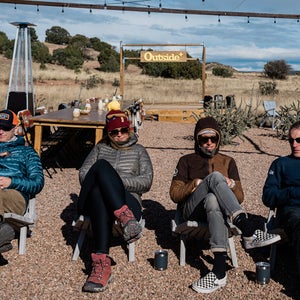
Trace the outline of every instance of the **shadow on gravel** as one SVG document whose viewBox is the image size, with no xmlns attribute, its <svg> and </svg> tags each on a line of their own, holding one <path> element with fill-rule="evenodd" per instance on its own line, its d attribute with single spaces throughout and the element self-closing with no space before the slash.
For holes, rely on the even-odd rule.
<svg viewBox="0 0 300 300">
<path fill-rule="evenodd" d="M 161 249 L 171 250 L 175 253 L 178 259 L 178 265 L 179 263 L 179 256 L 180 258 L 179 249 L 180 244 L 178 236 L 173 236 L 171 229 L 171 221 L 175 215 L 175 210 L 167 210 L 158 202 L 154 200 L 149 199 L 145 199 L 142 204 L 144 208 L 144 216 L 147 229 L 154 230 L 157 242 Z M 192 239 L 186 241 L 187 245 L 186 259 L 186 263 L 192 267 L 200 270 L 201 274 L 205 274 L 209 272 L 209 270 L 206 266 L 204 262 L 212 264 L 212 256 L 206 254 L 202 251 L 209 249 L 208 240 L 198 240 Z M 153 263 L 152 259 L 149 263 Z"/>
</svg>

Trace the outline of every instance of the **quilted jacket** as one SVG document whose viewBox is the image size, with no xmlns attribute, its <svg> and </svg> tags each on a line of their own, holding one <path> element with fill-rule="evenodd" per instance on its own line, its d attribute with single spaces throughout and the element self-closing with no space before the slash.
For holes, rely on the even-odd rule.
<svg viewBox="0 0 300 300">
<path fill-rule="evenodd" d="M 131 135 L 129 141 L 119 149 L 115 149 L 109 144 L 101 142 L 96 145 L 88 155 L 79 171 L 79 178 L 81 185 L 87 173 L 91 166 L 99 159 L 105 159 L 110 163 L 120 176 L 123 182 L 125 189 L 130 192 L 141 202 L 141 195 L 150 190 L 153 178 L 153 167 L 149 156 L 146 150 L 142 145 L 138 144 L 136 135 Z"/>
<path fill-rule="evenodd" d="M 14 189 L 20 192 L 24 197 L 27 203 L 29 198 L 39 193 L 42 189 L 44 185 L 44 177 L 42 165 L 39 156 L 33 148 L 29 146 L 25 146 L 25 142 L 23 137 L 18 136 L 10 142 L 4 142 L 0 143 L 0 176 L 9 177 L 11 178 L 11 183 L 8 189 Z"/>
</svg>

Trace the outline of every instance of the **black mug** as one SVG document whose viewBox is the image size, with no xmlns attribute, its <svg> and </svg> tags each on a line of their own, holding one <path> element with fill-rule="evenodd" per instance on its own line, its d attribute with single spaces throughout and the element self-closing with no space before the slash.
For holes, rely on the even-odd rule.
<svg viewBox="0 0 300 300">
<path fill-rule="evenodd" d="M 161 271 L 167 269 L 168 261 L 168 252 L 165 250 L 157 250 L 156 252 L 155 250 L 154 261 L 154 268 Z"/>
<path fill-rule="evenodd" d="M 263 285 L 269 283 L 270 279 L 270 264 L 266 262 L 257 262 L 256 265 L 256 282 Z"/>
</svg>

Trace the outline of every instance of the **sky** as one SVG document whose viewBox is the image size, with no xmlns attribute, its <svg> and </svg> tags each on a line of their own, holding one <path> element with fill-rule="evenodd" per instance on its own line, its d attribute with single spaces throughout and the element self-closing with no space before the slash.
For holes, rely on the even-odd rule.
<svg viewBox="0 0 300 300">
<path fill-rule="evenodd" d="M 45 32 L 53 26 L 59 26 L 67 30 L 71 36 L 82 34 L 89 38 L 95 37 L 114 46 L 119 50 L 120 45 L 133 44 L 195 44 L 206 45 L 206 62 L 216 62 L 231 66 L 240 71 L 263 71 L 264 65 L 270 61 L 283 59 L 295 70 L 300 70 L 300 22 L 294 19 L 277 19 L 263 18 L 251 18 L 241 17 L 229 17 L 221 16 L 218 23 L 218 16 L 170 14 L 139 12 L 101 10 L 77 9 L 67 8 L 53 7 L 40 6 L 38 12 L 36 6 L 20 5 L 8 4 L 0 3 L 0 31 L 5 32 L 9 39 L 14 39 L 16 34 L 16 27 L 9 23 L 14 22 L 27 22 L 34 23 L 36 32 L 41 43 L 45 40 Z M 160 2 L 163 8 L 195 9 L 200 10 L 290 14 L 300 14 L 300 0 L 188 0 L 184 1 L 170 0 L 147 0 L 143 1 L 127 0 L 124 5 L 158 7 Z M 194 57 L 202 58 L 202 46 L 189 46 L 184 49 L 177 47 L 167 47 L 152 48 L 156 50 L 185 50 Z M 122 1 L 114 0 L 72 0 L 63 2 L 101 4 L 106 1 L 107 5 L 122 5 Z M 139 50 L 139 46 L 132 49 Z"/>
</svg>

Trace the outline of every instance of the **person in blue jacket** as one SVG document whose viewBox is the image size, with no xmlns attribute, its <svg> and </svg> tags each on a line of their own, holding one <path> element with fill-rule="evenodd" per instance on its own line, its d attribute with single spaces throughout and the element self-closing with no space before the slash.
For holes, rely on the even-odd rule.
<svg viewBox="0 0 300 300">
<path fill-rule="evenodd" d="M 298 272 L 300 276 L 300 121 L 297 121 L 289 128 L 288 139 L 291 150 L 291 154 L 287 156 L 281 157 L 273 161 L 269 169 L 268 174 L 263 189 L 262 202 L 268 207 L 273 208 L 271 209 L 277 208 L 277 214 L 280 224 L 284 229 L 289 238 L 296 253 Z"/>
<path fill-rule="evenodd" d="M 11 242 L 15 236 L 15 232 L 11 226 L 3 220 L 4 213 L 11 212 L 22 215 L 26 210 L 29 198 L 39 193 L 42 189 L 44 185 L 44 178 L 42 165 L 39 156 L 33 148 L 25 145 L 25 141 L 23 137 L 18 135 L 18 130 L 19 120 L 15 113 L 9 110 L 2 110 L 0 113 L 0 254 L 7 251 L 11 250 L 12 246 Z"/>
</svg>

